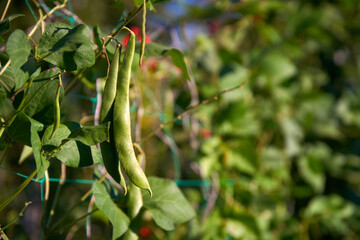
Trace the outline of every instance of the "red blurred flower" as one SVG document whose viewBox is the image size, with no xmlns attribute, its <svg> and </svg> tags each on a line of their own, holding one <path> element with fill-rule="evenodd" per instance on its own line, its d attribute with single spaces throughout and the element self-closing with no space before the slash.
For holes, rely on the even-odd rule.
<svg viewBox="0 0 360 240">
<path fill-rule="evenodd" d="M 209 22 L 208 27 L 209 25 L 209 30 L 211 34 L 216 34 L 220 28 L 221 27 L 220 22 L 216 20 L 213 20 Z"/>
<path fill-rule="evenodd" d="M 151 234 L 151 229 L 145 226 L 143 228 L 142 226 L 139 232 L 140 237 L 145 238 L 149 237 Z"/>
<path fill-rule="evenodd" d="M 131 30 L 133 31 L 136 37 L 137 42 L 138 41 L 142 41 L 141 34 L 141 29 L 139 27 L 135 26 L 131 26 L 130 29 Z M 122 42 L 123 46 L 126 46 L 128 42 L 129 36 L 128 34 L 123 40 Z M 146 35 L 145 40 L 145 42 L 148 43 L 152 42 L 151 38 L 146 34 L 145 37 Z"/>
<path fill-rule="evenodd" d="M 201 137 L 205 139 L 210 138 L 212 135 L 211 129 L 207 128 L 203 128 L 202 130 L 201 128 L 200 135 Z"/>
</svg>

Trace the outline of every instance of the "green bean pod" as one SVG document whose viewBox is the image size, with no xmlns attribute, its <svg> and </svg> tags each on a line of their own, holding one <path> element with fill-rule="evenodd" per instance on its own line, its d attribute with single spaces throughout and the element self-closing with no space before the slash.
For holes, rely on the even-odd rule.
<svg viewBox="0 0 360 240">
<path fill-rule="evenodd" d="M 60 94 L 62 83 L 61 78 L 61 74 L 59 78 L 59 84 L 56 93 L 54 103 L 54 118 L 53 129 L 50 138 L 52 138 L 55 134 L 60 125 L 60 119 L 61 115 L 60 106 Z"/>
<path fill-rule="evenodd" d="M 118 78 L 116 95 L 114 103 L 114 112 L 113 116 L 114 136 L 115 144 L 121 164 L 130 181 L 140 188 L 147 189 L 150 195 L 152 194 L 147 178 L 136 158 L 131 136 L 130 106 L 129 101 L 129 89 L 131 74 L 131 70 L 135 49 L 135 35 L 129 28 L 125 28 L 130 34 L 123 61 L 120 67 L 119 77 Z"/>
<path fill-rule="evenodd" d="M 146 4 L 146 0 L 143 0 L 143 11 L 142 20 L 141 37 L 141 44 L 140 51 L 139 62 L 139 66 L 143 65 L 142 64 L 143 58 L 145 52 L 146 34 L 146 11 L 147 13 Z"/>
<path fill-rule="evenodd" d="M 132 183 L 130 182 L 128 187 L 127 204 L 127 215 L 128 215 L 130 219 L 134 219 L 137 216 L 141 209 L 143 205 L 143 200 L 142 196 L 141 189 L 137 187 Z M 139 163 L 141 166 L 141 162 L 143 158 L 143 154 L 140 153 L 137 157 Z"/>
<path fill-rule="evenodd" d="M 105 84 L 100 111 L 99 122 L 102 123 L 109 121 L 111 121 L 113 112 L 113 105 L 116 93 L 116 88 L 118 76 L 120 61 L 121 46 L 122 45 L 118 44 L 115 49 L 114 55 L 111 63 L 110 68 L 109 75 Z M 113 125 L 111 122 L 110 129 L 110 142 L 104 142 L 100 143 L 100 148 L 104 165 L 106 169 L 110 176 L 124 188 L 124 193 L 126 196 L 127 190 L 126 182 L 122 174 L 120 162 L 116 153 L 116 149 L 114 143 L 113 129 Z"/>
<path fill-rule="evenodd" d="M 137 234 L 135 233 L 129 228 L 122 237 L 123 240 L 138 240 L 139 238 Z"/>
<path fill-rule="evenodd" d="M 141 189 L 131 183 L 130 182 L 128 187 L 127 210 L 127 215 L 128 215 L 130 219 L 134 219 L 138 214 L 143 205 L 143 201 L 142 196 Z"/>
</svg>

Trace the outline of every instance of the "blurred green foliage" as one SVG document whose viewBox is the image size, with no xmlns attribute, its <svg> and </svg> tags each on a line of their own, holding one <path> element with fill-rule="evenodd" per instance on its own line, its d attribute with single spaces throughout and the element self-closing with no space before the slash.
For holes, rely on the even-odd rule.
<svg viewBox="0 0 360 240">
<path fill-rule="evenodd" d="M 357 239 L 360 231 L 359 217 L 360 191 L 359 187 L 360 148 L 359 135 L 360 110 L 359 105 L 360 21 L 359 16 L 360 4 L 356 0 L 342 1 L 272 1 L 221 1 L 201 7 L 188 7 L 190 14 L 184 16 L 183 25 L 193 22 L 206 21 L 204 34 L 199 34 L 186 52 L 202 100 L 223 89 L 230 88 L 246 80 L 248 84 L 245 88 L 224 95 L 214 104 L 201 108 L 195 114 L 203 130 L 210 129 L 211 135 L 200 141 L 200 146 L 195 158 L 204 177 L 220 178 L 220 189 L 209 217 L 193 220 L 199 224 L 192 238 L 200 236 L 204 239 L 223 239 L 229 236 L 234 239 Z M 234 179 L 234 185 L 229 187 L 221 183 L 221 179 Z M 199 205 L 203 215 L 208 213 Z"/>
</svg>

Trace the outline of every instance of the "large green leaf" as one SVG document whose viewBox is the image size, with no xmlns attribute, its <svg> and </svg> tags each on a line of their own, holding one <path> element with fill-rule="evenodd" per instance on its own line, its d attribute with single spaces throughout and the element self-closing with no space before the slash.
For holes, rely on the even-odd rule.
<svg viewBox="0 0 360 240">
<path fill-rule="evenodd" d="M 10 35 L 6 44 L 6 51 L 10 57 L 11 61 L 11 66 L 14 72 L 15 78 L 15 90 L 16 90 L 22 87 L 30 77 L 36 77 L 40 72 L 40 68 L 38 63 L 34 57 L 31 52 L 31 47 L 26 35 L 21 29 L 17 29 Z"/>
<path fill-rule="evenodd" d="M 4 118 L 5 119 L 9 118 L 13 112 L 14 109 L 10 99 L 9 100 L 7 92 L 1 85 L 0 88 L 0 116 Z"/>
<path fill-rule="evenodd" d="M 38 81 L 34 81 L 31 87 L 27 96 L 26 103 L 25 113 L 29 116 L 45 124 L 51 124 L 54 120 L 53 108 L 57 89 L 58 85 L 58 81 L 49 80 L 45 81 L 40 80 Z M 59 100 L 62 101 L 64 94 L 63 86 L 61 87 Z M 44 73 L 44 75 L 51 74 L 49 73 Z"/>
<path fill-rule="evenodd" d="M 33 154 L 35 159 L 37 170 L 37 180 L 41 179 L 44 175 L 50 164 L 50 163 L 42 153 L 41 140 L 38 133 L 37 128 L 38 130 L 38 123 L 34 120 L 30 120 L 31 124 L 30 133 L 31 131 L 31 145 L 33 150 Z"/>
<path fill-rule="evenodd" d="M 127 231 L 130 223 L 130 219 L 113 203 L 110 196 L 106 190 L 105 186 L 100 183 L 96 182 L 95 182 L 92 187 L 92 191 L 95 197 L 95 203 L 98 208 L 106 215 L 112 224 L 113 226 L 113 234 L 112 239 L 117 239 Z"/>
<path fill-rule="evenodd" d="M 62 23 L 53 23 L 48 25 L 44 33 L 39 41 L 38 50 L 38 54 L 40 58 L 68 71 L 74 71 L 92 66 L 95 62 L 95 53 L 93 49 L 93 43 L 89 40 L 90 33 L 88 28 L 84 25 L 79 25 L 73 28 L 69 25 Z"/>
<path fill-rule="evenodd" d="M 79 128 L 71 132 L 71 134 L 66 138 L 68 139 L 82 142 L 84 144 L 89 146 L 98 144 L 105 141 L 109 141 L 109 134 L 110 122 L 109 122 L 96 126 L 87 126 Z"/>
<path fill-rule="evenodd" d="M 55 150 L 54 157 L 63 162 L 66 166 L 73 167 L 83 167 L 92 165 L 96 164 L 100 162 L 100 154 L 96 146 L 88 146 L 78 141 L 68 139 L 68 137 L 71 133 L 73 131 L 80 128 L 82 126 L 78 123 L 72 122 L 66 122 L 68 123 L 61 124 L 55 133 L 55 134 L 51 139 L 50 137 L 53 129 L 53 125 L 52 125 L 46 129 L 43 137 L 42 142 L 43 150 L 48 154 Z"/>
<path fill-rule="evenodd" d="M 31 137 L 32 134 L 31 129 L 32 129 L 37 132 L 43 130 L 44 126 L 39 122 L 31 118 L 21 111 L 20 113 L 18 113 L 15 119 L 12 124 L 8 127 L 8 131 L 9 137 L 12 141 L 16 141 L 29 146 L 32 146 Z"/>
<path fill-rule="evenodd" d="M 11 15 L 7 17 L 1 21 L 0 22 L 0 35 L 7 33 L 11 28 L 11 24 L 10 22 L 14 19 L 18 17 L 25 16 L 22 14 L 15 14 Z"/>
<path fill-rule="evenodd" d="M 185 222 L 189 220 L 195 216 L 195 211 L 174 182 L 170 180 L 153 177 L 149 177 L 148 180 L 153 193 L 151 198 L 147 192 L 143 192 L 143 206 L 151 213 L 153 218 L 157 225 L 166 230 L 170 231 L 174 229 L 176 225 Z"/>
<path fill-rule="evenodd" d="M 33 152 L 37 168 L 37 179 L 41 179 L 43 177 L 46 170 L 49 166 L 49 162 L 46 160 L 45 156 L 43 156 L 41 152 L 42 148 L 41 145 L 41 141 L 38 132 L 43 130 L 44 126 L 42 124 L 26 115 L 25 113 L 21 112 L 17 114 L 17 116 L 12 124 L 8 129 L 9 136 L 12 141 L 16 141 L 32 147 Z"/>
</svg>

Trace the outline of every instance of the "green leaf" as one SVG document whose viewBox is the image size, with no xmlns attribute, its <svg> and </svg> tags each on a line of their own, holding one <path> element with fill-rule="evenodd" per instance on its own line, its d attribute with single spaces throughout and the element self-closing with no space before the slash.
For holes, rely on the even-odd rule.
<svg viewBox="0 0 360 240">
<path fill-rule="evenodd" d="M 146 47 L 145 49 L 144 56 L 149 57 L 155 57 L 164 55 L 170 48 L 169 46 L 164 45 L 156 43 L 146 43 Z M 136 51 L 139 51 L 140 49 L 140 43 L 139 41 L 136 45 Z"/>
<path fill-rule="evenodd" d="M 11 92 L 15 86 L 15 77 L 13 73 L 14 72 L 6 71 L 1 75 L 0 76 L 0 84 L 8 93 L 12 93 Z"/>
<path fill-rule="evenodd" d="M 54 119 L 53 109 L 56 92 L 58 85 L 58 81 L 48 80 L 46 81 L 34 81 L 30 89 L 29 90 L 27 98 L 26 103 L 25 113 L 29 116 L 45 124 L 53 123 Z M 64 91 L 63 87 L 61 87 L 59 101 L 60 99 L 60 104 L 64 96 Z M 47 75 L 51 75 L 49 69 L 49 72 L 43 73 L 42 76 Z"/>
<path fill-rule="evenodd" d="M 135 233 L 129 228 L 124 235 L 122 239 L 125 240 L 138 240 L 139 238 L 137 234 Z"/>
<path fill-rule="evenodd" d="M 90 38 L 89 40 L 89 35 L 86 34 L 89 32 L 86 32 L 87 28 L 86 26 L 81 24 L 77 26 L 70 30 L 67 34 L 54 44 L 52 48 L 50 50 L 51 52 L 62 51 L 76 51 L 82 44 L 86 44 L 91 43 Z"/>
<path fill-rule="evenodd" d="M 294 156 L 300 153 L 301 149 L 301 147 L 300 143 L 304 136 L 304 135 L 303 131 L 301 127 L 297 122 L 297 121 L 291 118 L 285 117 L 287 118 L 282 118 L 280 121 L 280 125 L 282 132 L 284 136 L 285 149 L 288 156 Z"/>
<path fill-rule="evenodd" d="M 22 30 L 17 29 L 10 35 L 6 44 L 6 50 L 11 60 L 11 66 L 14 72 L 15 78 L 15 90 L 17 90 L 23 86 L 30 77 L 34 78 L 40 73 L 40 69 L 39 65 L 37 61 L 31 53 L 31 47 L 26 35 Z"/>
<path fill-rule="evenodd" d="M 171 58 L 175 66 L 176 66 L 182 70 L 184 77 L 188 80 L 190 80 L 190 78 L 187 66 L 185 60 L 185 58 L 182 52 L 177 49 L 173 49 L 175 48 L 168 50 L 166 53 L 167 56 L 168 54 Z"/>
<path fill-rule="evenodd" d="M 42 124 L 31 118 L 21 111 L 17 116 L 12 124 L 8 129 L 9 136 L 12 141 L 16 141 L 32 147 L 33 153 L 35 160 L 37 168 L 37 178 L 38 180 L 43 177 L 46 170 L 49 166 L 49 163 L 41 153 L 42 148 L 41 147 L 41 141 L 38 132 L 43 130 L 44 126 Z"/>
<path fill-rule="evenodd" d="M 306 147 L 303 151 L 307 150 L 304 156 L 299 159 L 298 163 L 299 171 L 302 177 L 313 189 L 317 193 L 322 193 L 325 187 L 325 180 L 326 180 L 324 163 L 331 158 L 331 153 L 329 149 L 326 145 L 322 144 L 314 144 L 306 149 Z"/>
<path fill-rule="evenodd" d="M 108 35 L 103 33 L 98 25 L 96 25 L 93 27 L 94 37 L 94 41 L 98 47 L 98 49 L 102 49 L 103 45 L 101 38 L 106 36 Z M 109 43 L 106 47 L 107 53 L 110 55 L 113 55 L 115 51 L 115 48 L 110 44 Z M 106 38 L 105 43 L 106 41 L 110 38 Z M 112 58 L 110 56 L 108 57 Z"/>
<path fill-rule="evenodd" d="M 1 86 L 0 87 L 0 116 L 6 119 L 10 117 L 14 110 L 11 100 L 8 97 L 7 91 Z"/>
<path fill-rule="evenodd" d="M 169 0 L 151 0 L 151 3 L 154 4 L 166 2 L 171 1 Z"/>
<path fill-rule="evenodd" d="M 261 57 L 261 58 L 260 62 L 256 64 L 259 68 L 258 71 L 260 75 L 264 75 L 272 79 L 277 83 L 281 83 L 282 81 L 287 79 L 291 77 L 295 74 L 297 70 L 296 67 L 286 55 L 274 52 Z"/>
<path fill-rule="evenodd" d="M 73 167 L 83 167 L 92 165 L 96 164 L 100 162 L 100 154 L 96 146 L 88 146 L 78 141 L 68 139 L 68 137 L 71 133 L 73 131 L 80 128 L 82 126 L 78 123 L 72 122 L 66 122 L 68 123 L 61 124 L 52 138 L 50 138 L 53 128 L 53 124 L 46 129 L 42 139 L 43 150 L 48 154 L 54 150 L 58 149 L 54 155 L 54 157 L 63 162 L 66 166 Z"/>
<path fill-rule="evenodd" d="M 96 126 L 87 126 L 79 128 L 74 131 L 71 132 L 67 139 L 79 141 L 89 146 L 98 144 L 105 141 L 109 141 L 109 134 L 110 122 L 109 122 Z"/>
<path fill-rule="evenodd" d="M 313 198 L 305 209 L 304 214 L 305 218 L 310 221 L 315 221 L 325 227 L 331 232 L 336 232 L 340 233 L 345 234 L 350 231 L 348 222 L 356 213 L 358 211 L 356 207 L 353 203 L 347 201 L 338 195 L 333 194 L 326 196 L 318 196 Z"/>
<path fill-rule="evenodd" d="M 117 239 L 127 231 L 130 223 L 130 219 L 112 202 L 111 198 L 106 190 L 105 185 L 104 187 L 101 183 L 95 182 L 94 183 L 92 189 L 92 193 L 94 194 L 95 198 L 95 203 L 98 208 L 106 215 L 112 224 L 113 226 L 113 234 L 112 239 Z"/>
<path fill-rule="evenodd" d="M 32 132 L 31 128 L 33 128 L 35 132 L 42 131 L 44 127 L 40 122 L 38 122 L 31 118 L 21 111 L 20 113 L 18 113 L 15 119 L 12 124 L 8 127 L 8 131 L 9 137 L 12 141 L 16 141 L 25 144 L 25 145 L 32 146 L 31 139 Z"/>
<path fill-rule="evenodd" d="M 50 163 L 42 153 L 41 140 L 37 131 L 37 125 L 36 121 L 33 120 L 34 122 L 31 121 L 31 129 L 30 127 L 31 135 L 31 145 L 33 150 L 33 154 L 35 159 L 37 170 L 37 180 L 41 179 L 44 175 L 50 164 Z"/>
<path fill-rule="evenodd" d="M 3 240 L 9 240 L 5 233 L 1 230 L 0 231 L 0 236 L 1 236 Z"/>
<path fill-rule="evenodd" d="M 92 66 L 95 62 L 95 53 L 93 49 L 93 43 L 89 40 L 90 33 L 88 28 L 84 25 L 79 25 L 73 28 L 69 25 L 62 23 L 53 23 L 48 25 L 38 44 L 38 54 L 40 58 L 68 71 L 73 71 L 78 70 Z"/>
<path fill-rule="evenodd" d="M 151 197 L 143 191 L 143 205 L 152 215 L 156 224 L 165 230 L 170 231 L 174 229 L 176 224 L 180 224 L 189 220 L 195 216 L 195 211 L 174 182 L 170 180 L 153 177 L 149 177 L 148 180 L 154 196 Z"/>
<path fill-rule="evenodd" d="M 165 45 L 160 44 L 156 43 L 147 43 L 146 46 L 144 56 L 149 57 L 153 57 L 166 55 L 170 56 L 175 66 L 182 70 L 183 74 L 186 79 L 190 79 L 189 73 L 185 60 L 185 58 L 182 52 L 177 49 L 171 48 Z M 140 43 L 137 43 L 137 47 L 136 50 L 139 50 Z"/>
<path fill-rule="evenodd" d="M 43 71 L 33 80 L 35 81 L 39 81 L 48 80 L 52 78 L 53 78 L 60 73 L 60 69 L 56 67 Z"/>
<path fill-rule="evenodd" d="M 249 214 L 245 213 L 240 213 L 242 214 L 236 214 L 235 218 L 231 218 L 227 219 L 226 223 L 226 227 L 227 233 L 231 236 L 236 239 L 240 239 L 245 238 L 250 240 L 253 239 L 260 239 L 260 230 L 257 223 L 255 218 Z"/>
<path fill-rule="evenodd" d="M 10 22 L 14 19 L 18 17 L 24 16 L 26 15 L 20 14 L 15 14 L 11 15 L 7 17 L 1 21 L 0 22 L 0 35 L 2 35 L 8 32 L 11 28 L 11 24 Z"/>
<path fill-rule="evenodd" d="M 144 0 L 133 0 L 134 4 L 138 6 L 141 5 L 142 5 L 143 1 Z"/>
<path fill-rule="evenodd" d="M 18 163 L 20 165 L 28 158 L 33 154 L 33 149 L 30 147 L 26 145 L 24 145 L 24 147 L 20 156 Z"/>
</svg>

